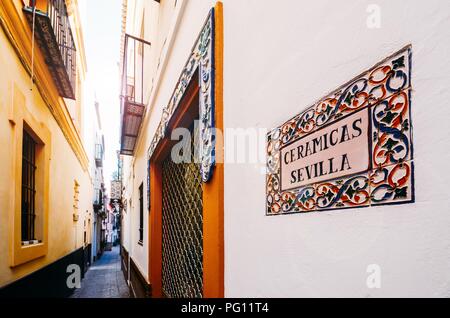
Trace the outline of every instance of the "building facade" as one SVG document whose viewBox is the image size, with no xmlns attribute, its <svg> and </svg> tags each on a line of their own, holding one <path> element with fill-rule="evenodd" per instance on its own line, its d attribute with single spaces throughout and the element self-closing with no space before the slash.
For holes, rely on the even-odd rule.
<svg viewBox="0 0 450 318">
<path fill-rule="evenodd" d="M 109 198 L 107 198 L 107 203 L 105 211 L 106 213 L 106 217 L 103 221 L 103 227 L 105 234 L 105 250 L 109 251 L 113 250 L 111 249 L 118 244 L 119 237 L 120 217 L 118 205 Z"/>
<path fill-rule="evenodd" d="M 67 268 L 70 264 L 79 265 L 81 276 L 90 260 L 86 249 L 91 242 L 92 208 L 92 182 L 88 164 L 89 160 L 83 140 L 84 117 L 83 86 L 86 70 L 82 31 L 77 1 L 45 0 L 31 1 L 9 0 L 0 2 L 0 66 L 3 74 L 0 78 L 0 145 L 3 150 L 0 154 L 1 167 L 0 172 L 0 293 L 10 296 L 62 296 L 72 292 L 66 284 Z M 33 289 L 27 287 L 34 284 L 41 287 Z"/>
<path fill-rule="evenodd" d="M 93 141 L 94 140 L 92 152 L 93 153 L 92 168 L 92 174 L 94 183 L 93 186 L 94 191 L 93 196 L 93 209 L 94 213 L 93 217 L 92 238 L 92 251 L 91 253 L 92 261 L 94 261 L 101 257 L 105 246 L 105 233 L 102 229 L 103 222 L 106 217 L 105 207 L 106 193 L 105 183 L 103 170 L 104 162 L 105 144 L 104 137 L 102 130 L 100 113 L 99 109 L 100 105 L 97 101 L 95 104 L 95 117 L 93 133 L 94 135 Z"/>
<path fill-rule="evenodd" d="M 121 235 L 122 211 L 122 184 L 120 176 L 120 161 L 118 162 L 119 170 L 117 174 L 118 179 L 111 181 L 111 204 L 114 210 L 115 220 L 114 219 L 115 225 L 114 223 L 115 231 L 115 239 L 113 244 L 114 246 L 120 244 L 121 239 Z"/>
<path fill-rule="evenodd" d="M 448 94 L 450 7 L 444 1 L 412 2 L 407 5 L 402 1 L 360 1 L 332 2 L 270 1 L 194 0 L 128 1 L 123 2 L 122 63 L 122 113 L 123 201 L 122 254 L 132 294 L 136 297 L 338 297 L 449 296 L 450 201 L 445 187 L 449 174 L 445 164 L 450 154 L 450 136 L 446 120 L 450 114 L 445 102 Z"/>
</svg>

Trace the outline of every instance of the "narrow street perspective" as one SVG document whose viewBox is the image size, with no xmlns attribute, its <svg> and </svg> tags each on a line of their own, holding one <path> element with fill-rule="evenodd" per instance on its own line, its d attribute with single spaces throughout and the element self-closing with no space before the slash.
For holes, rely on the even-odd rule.
<svg viewBox="0 0 450 318">
<path fill-rule="evenodd" d="M 81 288 L 75 290 L 75 291 L 71 297 L 74 298 L 129 298 L 129 292 L 128 287 L 121 269 L 121 263 L 119 247 L 115 247 L 109 252 L 105 252 L 101 259 L 94 263 L 89 269 L 81 283 Z"/>
<path fill-rule="evenodd" d="M 270 298 L 415 298 L 450 298 L 450 196 L 447 188 L 450 178 L 450 106 L 450 0 L 0 0 L 0 299 L 57 298 L 69 303 L 81 302 L 86 298 L 127 298 L 136 304 L 184 302 L 186 312 L 207 308 L 207 300 L 225 302 L 224 298 L 267 299 L 269 305 L 238 303 L 235 307 L 216 302 L 216 309 L 245 312 L 270 310 Z"/>
</svg>

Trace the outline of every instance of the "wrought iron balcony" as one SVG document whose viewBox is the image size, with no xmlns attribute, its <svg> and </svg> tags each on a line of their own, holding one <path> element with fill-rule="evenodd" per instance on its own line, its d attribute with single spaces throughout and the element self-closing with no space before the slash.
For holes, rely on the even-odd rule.
<svg viewBox="0 0 450 318">
<path fill-rule="evenodd" d="M 94 192 L 94 200 L 93 204 L 94 208 L 94 212 L 97 212 L 101 210 L 104 204 L 103 196 L 103 192 L 100 190 L 96 189 Z"/>
<path fill-rule="evenodd" d="M 60 96 L 71 99 L 75 99 L 76 85 L 76 50 L 71 29 L 65 0 L 41 0 L 34 6 L 35 1 L 30 1 L 30 6 L 25 6 L 23 9 L 31 28 L 35 28 L 35 39 L 43 54 Z"/>
<path fill-rule="evenodd" d="M 146 49 L 151 43 L 127 34 L 125 35 L 121 94 L 121 111 L 122 115 L 121 128 L 121 155 L 133 155 L 136 142 L 139 132 L 145 108 L 144 101 L 144 90 L 146 87 L 144 70 L 145 66 L 145 55 Z"/>
<path fill-rule="evenodd" d="M 95 147 L 95 162 L 97 167 L 102 167 L 103 165 L 104 152 L 103 151 L 103 145 L 101 144 L 96 144 Z"/>
</svg>

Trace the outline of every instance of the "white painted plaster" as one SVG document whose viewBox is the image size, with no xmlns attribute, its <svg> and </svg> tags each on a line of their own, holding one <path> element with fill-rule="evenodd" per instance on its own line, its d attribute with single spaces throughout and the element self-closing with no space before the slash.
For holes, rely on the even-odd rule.
<svg viewBox="0 0 450 318">
<path fill-rule="evenodd" d="M 270 217 L 265 216 L 265 177 L 255 165 L 229 164 L 225 165 L 225 296 L 230 297 L 336 297 L 345 296 L 364 297 L 431 296 L 450 297 L 450 201 L 448 191 L 450 148 L 449 108 L 450 88 L 450 1 L 375 1 L 381 8 L 381 29 L 366 28 L 367 6 L 374 1 L 314 1 L 224 0 L 225 31 L 224 122 L 226 127 L 244 128 L 255 127 L 274 128 L 295 115 L 329 92 L 408 44 L 412 44 L 413 58 L 412 85 L 412 118 L 414 137 L 416 203 L 411 204 Z M 381 269 L 381 289 L 368 289 L 366 268 L 371 264 L 378 264 Z"/>
</svg>

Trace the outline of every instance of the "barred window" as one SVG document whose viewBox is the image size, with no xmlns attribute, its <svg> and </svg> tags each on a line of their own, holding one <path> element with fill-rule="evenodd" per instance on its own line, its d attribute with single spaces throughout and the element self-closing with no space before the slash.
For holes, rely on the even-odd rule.
<svg viewBox="0 0 450 318">
<path fill-rule="evenodd" d="M 139 188 L 139 217 L 140 215 L 139 224 L 139 243 L 142 244 L 143 244 L 143 235 L 144 215 L 144 211 L 143 192 L 143 184 L 142 182 Z"/>
<path fill-rule="evenodd" d="M 22 169 L 22 174 L 21 217 L 22 241 L 27 242 L 35 240 L 35 220 L 36 216 L 35 212 L 36 184 L 36 148 L 37 144 L 33 138 L 24 130 L 23 135 Z"/>
</svg>

